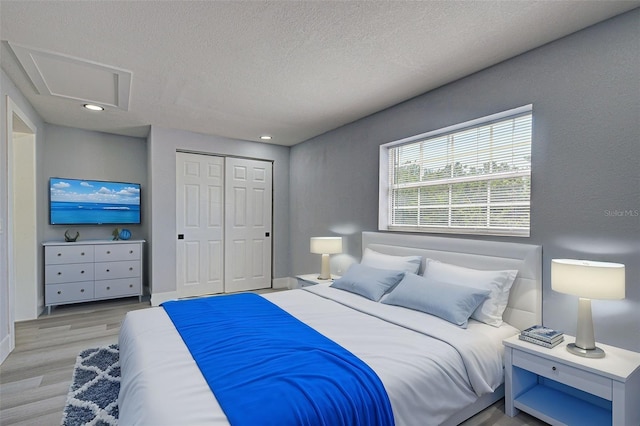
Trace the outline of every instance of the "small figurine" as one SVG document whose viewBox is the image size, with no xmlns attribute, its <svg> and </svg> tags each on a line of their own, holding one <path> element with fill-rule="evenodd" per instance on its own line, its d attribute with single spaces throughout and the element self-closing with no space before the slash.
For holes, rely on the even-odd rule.
<svg viewBox="0 0 640 426">
<path fill-rule="evenodd" d="M 112 233 L 113 237 L 113 240 L 119 240 L 120 238 L 120 230 L 117 228 L 116 227 Z"/>
<path fill-rule="evenodd" d="M 119 239 L 124 240 L 129 240 L 129 239 L 131 236 L 131 231 L 127 229 L 121 229 L 119 233 Z"/>
<path fill-rule="evenodd" d="M 70 236 L 69 231 L 70 230 L 66 230 L 64 235 L 65 239 L 65 242 L 76 242 L 79 236 L 79 232 L 76 232 L 76 235 L 73 237 Z"/>
</svg>

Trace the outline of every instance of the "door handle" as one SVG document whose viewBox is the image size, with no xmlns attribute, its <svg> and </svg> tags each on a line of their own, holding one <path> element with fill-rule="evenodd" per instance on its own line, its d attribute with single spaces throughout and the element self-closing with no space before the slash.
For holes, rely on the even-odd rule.
<svg viewBox="0 0 640 426">
<path fill-rule="evenodd" d="M 178 239 L 180 240 L 184 239 L 184 234 L 178 234 Z"/>
<path fill-rule="evenodd" d="M 265 234 L 265 237 L 269 237 L 270 235 L 269 231 L 268 233 L 267 231 Z"/>
</svg>

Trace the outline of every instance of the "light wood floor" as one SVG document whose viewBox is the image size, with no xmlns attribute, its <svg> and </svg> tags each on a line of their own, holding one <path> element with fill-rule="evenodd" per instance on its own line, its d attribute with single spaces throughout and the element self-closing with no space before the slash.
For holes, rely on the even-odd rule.
<svg viewBox="0 0 640 426">
<path fill-rule="evenodd" d="M 62 306 L 55 308 L 50 316 L 45 315 L 36 320 L 17 323 L 15 332 L 16 336 L 16 348 L 0 367 L 0 425 L 8 425 L 50 426 L 59 425 L 71 380 L 76 355 L 84 349 L 117 343 L 117 338 L 121 322 L 126 312 L 149 307 L 149 302 L 138 303 L 138 297 L 111 301 Z M 504 415 L 504 402 L 500 401 L 462 424 L 466 426 L 486 426 L 490 425 L 513 426 L 540 426 L 545 424 L 523 413 L 514 418 Z"/>
</svg>

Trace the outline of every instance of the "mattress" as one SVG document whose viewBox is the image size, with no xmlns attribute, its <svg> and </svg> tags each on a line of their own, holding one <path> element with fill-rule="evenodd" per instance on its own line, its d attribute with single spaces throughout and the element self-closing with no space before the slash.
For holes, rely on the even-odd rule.
<svg viewBox="0 0 640 426">
<path fill-rule="evenodd" d="M 264 297 L 351 352 L 370 366 L 382 381 L 392 406 L 395 423 L 399 425 L 437 425 L 461 409 L 475 402 L 477 398 L 494 390 L 503 382 L 503 339 L 519 332 L 508 324 L 496 328 L 472 320 L 466 330 L 433 316 L 400 307 L 373 302 L 360 296 L 321 284 L 301 289 L 265 294 Z M 119 424 L 124 425 L 228 425 L 227 419 L 181 338 L 162 307 L 129 312 L 122 324 L 119 340 L 120 347 L 121 385 L 119 400 Z"/>
</svg>

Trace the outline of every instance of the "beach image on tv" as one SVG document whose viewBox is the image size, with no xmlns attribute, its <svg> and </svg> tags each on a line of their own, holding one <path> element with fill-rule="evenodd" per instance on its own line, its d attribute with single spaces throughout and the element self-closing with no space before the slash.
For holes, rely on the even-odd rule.
<svg viewBox="0 0 640 426">
<path fill-rule="evenodd" d="M 70 179 L 50 178 L 50 214 L 51 224 L 133 224 L 140 223 L 140 184 Z"/>
</svg>

